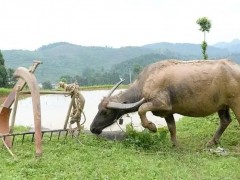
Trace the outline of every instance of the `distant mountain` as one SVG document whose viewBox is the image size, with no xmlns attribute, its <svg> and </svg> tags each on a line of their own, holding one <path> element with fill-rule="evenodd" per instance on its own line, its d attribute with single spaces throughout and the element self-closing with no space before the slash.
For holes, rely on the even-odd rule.
<svg viewBox="0 0 240 180">
<path fill-rule="evenodd" d="M 190 59 L 202 59 L 202 52 L 200 44 L 177 43 L 166 43 L 168 42 L 160 43 L 150 44 L 139 47 L 124 47 L 120 48 L 102 47 L 97 47 L 93 46 L 89 47 L 67 43 L 68 42 L 59 42 L 40 47 L 40 48 L 34 51 L 22 50 L 6 50 L 2 51 L 7 68 L 11 68 L 15 69 L 20 66 L 27 67 L 31 65 L 33 60 L 38 59 L 44 63 L 36 70 L 36 75 L 39 82 L 50 81 L 54 82 L 58 81 L 61 76 L 67 75 L 72 76 L 81 75 L 88 72 L 90 69 L 101 72 L 113 70 L 117 71 L 117 67 L 120 67 L 119 70 L 126 68 L 131 68 L 131 66 L 141 65 L 145 65 L 158 60 L 172 58 L 189 60 Z M 213 46 L 208 46 L 207 52 L 210 59 L 224 58 L 229 56 L 229 50 L 220 48 Z M 238 59 L 240 56 L 231 56 Z M 240 62 L 240 59 L 237 61 Z"/>
<path fill-rule="evenodd" d="M 201 59 L 202 57 L 202 52 L 201 45 L 199 44 L 180 43 L 175 43 L 161 42 L 163 43 L 158 43 L 145 45 L 142 47 L 147 48 L 154 50 L 160 50 L 164 51 L 168 50 L 173 52 L 178 55 L 183 56 L 186 58 L 190 58 Z M 213 59 L 221 57 L 225 57 L 228 55 L 228 51 L 226 50 L 220 50 L 219 48 L 211 46 L 208 46 L 207 49 L 207 53 L 209 58 Z"/>
<path fill-rule="evenodd" d="M 220 42 L 213 45 L 215 47 L 228 50 L 230 54 L 231 53 L 240 53 L 240 40 L 238 39 L 234 39 L 233 41 L 229 42 Z"/>
</svg>

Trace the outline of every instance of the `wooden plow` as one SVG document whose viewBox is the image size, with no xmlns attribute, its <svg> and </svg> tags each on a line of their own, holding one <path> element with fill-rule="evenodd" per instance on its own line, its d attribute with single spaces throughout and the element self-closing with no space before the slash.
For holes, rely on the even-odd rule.
<svg viewBox="0 0 240 180">
<path fill-rule="evenodd" d="M 38 61 L 34 61 L 33 65 L 28 69 L 21 67 L 17 68 L 14 74 L 15 77 L 20 78 L 16 84 L 11 92 L 1 106 L 0 111 L 0 137 L 4 144 L 11 154 L 10 148 L 13 146 L 16 136 L 22 136 L 22 142 L 23 144 L 26 135 L 32 135 L 32 143 L 35 139 L 35 156 L 38 157 L 42 155 L 42 139 L 45 133 L 49 133 L 50 135 L 49 139 L 52 139 L 53 134 L 57 134 L 58 140 L 63 131 L 66 138 L 70 133 L 72 137 L 76 136 L 75 130 L 79 131 L 77 134 L 78 136 L 86 119 L 83 110 L 85 102 L 84 97 L 81 95 L 78 84 L 72 84 L 68 85 L 62 82 L 59 83 L 60 87 L 64 88 L 66 92 L 58 91 L 39 91 L 38 84 L 34 74 L 33 74 L 37 67 L 42 62 Z M 41 113 L 40 94 L 62 94 L 71 97 L 71 101 L 68 110 L 63 128 L 64 129 L 50 130 L 42 130 L 41 123 Z M 32 98 L 32 102 L 34 119 L 34 131 L 28 132 L 18 133 L 14 133 L 14 127 L 19 96 L 19 95 L 23 94 L 30 94 Z M 22 91 L 26 83 L 30 91 Z M 84 116 L 84 122 L 80 125 L 81 115 L 82 113 Z M 71 126 L 74 122 L 78 126 L 73 130 Z M 70 117 L 70 126 L 68 129 L 67 127 Z M 11 120 L 9 124 L 10 115 L 11 113 Z M 11 108 L 12 104 L 13 106 L 12 110 Z"/>
</svg>

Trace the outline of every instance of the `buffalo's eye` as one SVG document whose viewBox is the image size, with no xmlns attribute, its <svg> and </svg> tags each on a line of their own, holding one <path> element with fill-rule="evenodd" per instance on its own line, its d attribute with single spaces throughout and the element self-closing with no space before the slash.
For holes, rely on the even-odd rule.
<svg viewBox="0 0 240 180">
<path fill-rule="evenodd" d="M 102 112 L 103 115 L 107 115 L 107 112 L 105 111 Z"/>
<path fill-rule="evenodd" d="M 102 110 L 102 114 L 105 115 L 109 114 L 108 113 L 108 111 L 106 110 Z"/>
<path fill-rule="evenodd" d="M 107 109 L 103 109 L 102 111 L 102 115 L 110 116 L 109 115 L 113 112 L 111 110 Z"/>
</svg>

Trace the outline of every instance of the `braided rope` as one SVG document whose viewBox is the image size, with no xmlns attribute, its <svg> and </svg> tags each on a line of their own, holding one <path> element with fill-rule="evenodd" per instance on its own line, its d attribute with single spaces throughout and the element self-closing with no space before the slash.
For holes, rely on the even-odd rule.
<svg viewBox="0 0 240 180">
<path fill-rule="evenodd" d="M 71 84 L 67 84 L 63 82 L 59 82 L 59 87 L 64 88 L 64 89 L 66 92 L 70 92 L 71 97 L 75 96 L 73 103 L 73 107 L 70 115 L 71 119 L 70 122 L 70 126 L 75 123 L 77 123 L 78 129 L 82 129 L 84 124 L 86 121 L 86 117 L 83 111 L 84 106 L 85 102 L 85 98 L 83 96 L 80 92 L 80 88 L 78 84 L 76 83 Z M 81 115 L 82 113 L 84 117 L 84 121 L 80 124 L 81 119 Z"/>
</svg>

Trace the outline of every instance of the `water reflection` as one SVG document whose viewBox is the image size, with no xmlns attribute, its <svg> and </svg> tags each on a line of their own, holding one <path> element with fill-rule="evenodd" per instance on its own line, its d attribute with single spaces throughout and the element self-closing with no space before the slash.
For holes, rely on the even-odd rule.
<svg viewBox="0 0 240 180">
<path fill-rule="evenodd" d="M 71 98 L 63 95 L 41 95 L 41 105 L 42 125 L 44 128 L 55 129 L 59 129 L 63 128 L 65 120 L 69 106 Z M 90 125 L 98 110 L 98 104 L 107 93 L 107 90 L 96 90 L 92 91 L 81 91 L 85 99 L 85 103 L 84 112 L 86 116 L 86 121 L 84 125 L 84 129 L 89 129 Z M 32 98 L 27 98 L 19 101 L 18 106 L 16 117 L 15 125 L 20 125 L 34 127 L 33 115 L 32 104 Z M 124 123 L 120 127 L 116 124 L 104 129 L 108 131 L 111 130 L 120 130 L 120 128 L 125 129 L 126 124 L 132 124 L 135 128 L 139 130 L 143 129 L 140 122 L 140 119 L 137 113 L 131 113 L 131 114 L 123 116 Z M 149 119 L 153 122 L 159 127 L 162 126 L 166 126 L 165 120 L 161 118 L 154 116 L 149 112 L 147 115 Z M 179 119 L 180 115 L 175 115 L 175 118 Z M 115 93 L 119 93 L 118 89 Z"/>
</svg>

